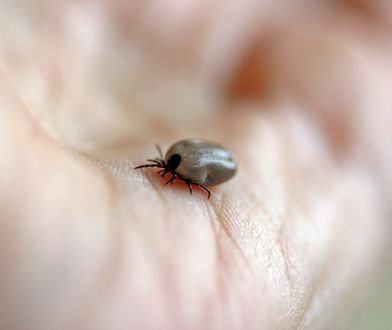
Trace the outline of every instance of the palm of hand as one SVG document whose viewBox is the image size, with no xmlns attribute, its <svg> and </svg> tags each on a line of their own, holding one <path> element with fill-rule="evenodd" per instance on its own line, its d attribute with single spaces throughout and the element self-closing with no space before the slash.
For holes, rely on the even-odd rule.
<svg viewBox="0 0 392 330">
<path fill-rule="evenodd" d="M 333 146 L 332 137 L 323 133 L 312 119 L 314 115 L 292 106 L 284 109 L 278 101 L 265 113 L 266 105 L 258 105 L 211 112 L 197 108 L 189 121 L 182 121 L 181 112 L 174 110 L 170 115 L 157 113 L 153 116 L 134 107 L 117 107 L 110 103 L 112 95 L 103 97 L 99 87 L 89 88 L 81 103 L 94 94 L 92 110 L 56 110 L 60 115 L 53 119 L 52 109 L 32 117 L 20 102 L 19 95 L 2 77 L 4 107 L 11 110 L 2 114 L 1 172 L 6 174 L 0 191 L 4 199 L 1 228 L 3 280 L 4 322 L 20 328 L 42 329 L 67 328 L 164 329 L 201 328 L 290 328 L 334 325 L 330 317 L 344 304 L 344 300 L 370 276 L 384 238 L 383 228 L 373 175 L 356 159 L 354 147 L 346 147 L 343 163 Z M 215 141 L 221 141 L 233 150 L 240 164 L 240 171 L 232 181 L 214 189 L 210 201 L 198 190 L 191 197 L 180 183 L 165 188 L 153 170 L 142 174 L 131 170 L 131 166 L 151 155 L 153 142 L 173 143 L 184 131 L 199 132 L 205 127 Z M 105 159 L 89 161 L 58 145 L 60 141 L 69 143 L 79 149 L 85 149 L 88 140 L 95 154 L 105 155 Z M 181 95 L 181 78 L 175 77 L 166 92 Z M 102 132 L 107 137 L 114 137 L 108 147 L 103 147 L 98 138 Z M 75 88 L 70 81 L 64 95 L 75 98 Z M 203 94 L 202 82 L 198 82 L 195 94 Z M 108 161 L 119 156 L 135 161 Z M 161 141 L 139 141 L 159 135 Z M 107 109 L 96 115 L 104 99 Z M 80 126 L 74 130 L 75 115 Z M 128 103 L 128 97 L 122 97 L 123 106 Z"/>
</svg>

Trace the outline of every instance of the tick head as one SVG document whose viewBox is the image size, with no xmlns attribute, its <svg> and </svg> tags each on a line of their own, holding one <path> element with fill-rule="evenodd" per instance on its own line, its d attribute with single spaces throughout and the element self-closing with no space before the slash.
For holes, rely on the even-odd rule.
<svg viewBox="0 0 392 330">
<path fill-rule="evenodd" d="M 178 154 L 172 154 L 167 161 L 167 167 L 171 170 L 176 170 L 179 165 L 181 161 L 181 156 Z"/>
</svg>

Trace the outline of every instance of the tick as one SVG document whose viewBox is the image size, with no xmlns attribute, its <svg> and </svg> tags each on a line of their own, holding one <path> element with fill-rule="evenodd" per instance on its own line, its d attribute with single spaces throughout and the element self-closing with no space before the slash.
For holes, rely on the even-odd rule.
<svg viewBox="0 0 392 330">
<path fill-rule="evenodd" d="M 164 185 L 175 183 L 178 178 L 188 186 L 191 195 L 192 193 L 192 185 L 198 186 L 207 192 L 209 199 L 211 194 L 207 186 L 220 184 L 227 181 L 233 177 L 237 170 L 237 165 L 229 151 L 220 145 L 212 142 L 200 139 L 193 138 L 181 140 L 175 143 L 169 148 L 164 158 L 159 145 L 156 146 L 160 157 L 153 159 L 147 159 L 149 163 L 134 167 L 137 169 L 152 167 L 159 168 L 158 174 L 164 177 L 168 174 L 172 176 Z"/>
</svg>

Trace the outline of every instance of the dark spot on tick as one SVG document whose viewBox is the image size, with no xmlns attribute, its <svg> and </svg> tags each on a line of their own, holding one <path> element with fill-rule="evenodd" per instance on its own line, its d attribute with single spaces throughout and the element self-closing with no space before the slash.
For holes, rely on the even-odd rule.
<svg viewBox="0 0 392 330">
<path fill-rule="evenodd" d="M 181 156 L 178 154 L 174 154 L 168 159 L 167 163 L 167 167 L 171 169 L 172 170 L 176 170 L 179 165 L 181 161 Z"/>
</svg>

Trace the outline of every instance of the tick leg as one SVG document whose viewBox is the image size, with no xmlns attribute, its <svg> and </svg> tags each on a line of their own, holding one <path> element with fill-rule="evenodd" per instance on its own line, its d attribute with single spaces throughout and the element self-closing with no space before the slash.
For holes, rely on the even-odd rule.
<svg viewBox="0 0 392 330">
<path fill-rule="evenodd" d="M 174 177 L 170 178 L 167 182 L 165 182 L 164 186 L 172 182 L 173 178 Z"/>
<path fill-rule="evenodd" d="M 163 154 L 161 149 L 159 145 L 160 144 L 156 144 L 155 146 L 158 152 L 161 159 L 163 159 Z"/>
<path fill-rule="evenodd" d="M 211 193 L 206 187 L 202 185 L 197 183 L 192 183 L 197 186 L 198 186 L 207 192 L 208 196 L 208 200 L 210 198 L 211 194 Z"/>
<path fill-rule="evenodd" d="M 163 185 L 166 185 L 170 183 L 173 184 L 171 183 L 175 182 L 176 178 L 176 176 L 174 173 L 173 176 Z"/>
<path fill-rule="evenodd" d="M 168 174 L 170 172 L 165 169 L 163 171 L 159 171 L 159 172 L 163 172 L 161 175 L 162 178 Z"/>
<path fill-rule="evenodd" d="M 158 165 L 161 165 L 162 166 L 161 160 L 159 159 L 147 159 L 147 161 L 154 163 Z"/>
<path fill-rule="evenodd" d="M 151 167 L 157 167 L 161 168 L 163 166 L 156 164 L 143 164 L 145 165 L 141 165 L 133 168 L 136 169 Z"/>
<path fill-rule="evenodd" d="M 187 181 L 184 181 L 188 187 L 191 195 L 192 195 L 192 188 L 191 184 Z"/>
</svg>

